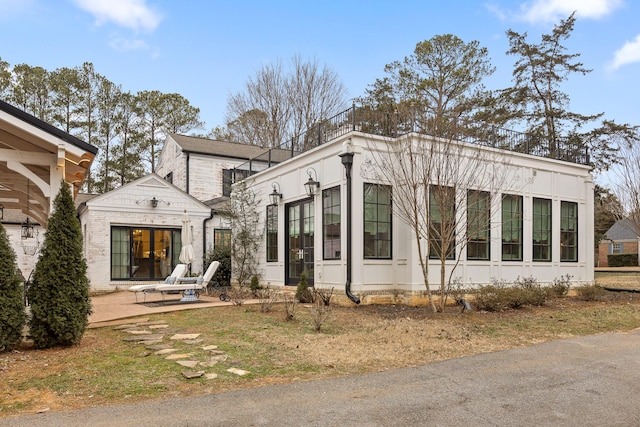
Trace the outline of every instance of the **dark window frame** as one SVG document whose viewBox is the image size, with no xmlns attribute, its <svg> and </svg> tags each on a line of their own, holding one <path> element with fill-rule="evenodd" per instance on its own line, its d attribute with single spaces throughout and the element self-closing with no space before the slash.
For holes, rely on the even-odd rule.
<svg viewBox="0 0 640 427">
<path fill-rule="evenodd" d="M 222 246 L 225 249 L 231 249 L 231 240 L 232 230 L 228 228 L 214 228 L 213 233 L 214 250 L 218 250 L 218 246 Z"/>
<path fill-rule="evenodd" d="M 480 261 L 489 261 L 491 256 L 491 193 L 486 191 L 476 190 L 467 190 L 467 260 Z M 475 197 L 481 197 L 482 200 L 471 200 Z M 486 205 L 482 207 L 483 200 Z"/>
<path fill-rule="evenodd" d="M 266 262 L 278 262 L 278 205 L 268 205 L 266 208 L 266 219 L 265 221 L 266 225 L 265 229 L 266 235 Z"/>
<path fill-rule="evenodd" d="M 502 261 L 523 261 L 523 196 L 511 194 L 503 194 L 501 206 L 501 225 L 502 229 L 501 234 L 501 257 Z M 505 201 L 510 200 L 509 206 L 512 208 L 506 213 L 510 214 L 505 222 Z M 512 240 L 505 243 L 505 231 L 509 231 L 509 235 L 517 237 L 517 240 Z M 517 201 L 518 205 L 516 210 L 513 209 L 513 201 Z M 514 257 L 514 248 L 518 250 Z M 509 251 L 505 251 L 505 248 L 509 248 Z M 510 257 L 505 256 L 510 254 Z"/>
<path fill-rule="evenodd" d="M 455 224 L 456 218 L 455 187 L 445 186 L 429 185 L 429 225 L 428 229 L 429 239 L 429 259 L 441 259 L 440 256 L 442 248 L 442 224 L 452 222 L 453 237 L 449 243 L 446 260 L 456 260 L 456 247 Z M 450 199 L 452 203 L 447 208 L 451 210 L 448 214 L 449 221 L 443 221 L 440 206 L 434 195 L 442 191 L 452 192 Z M 440 221 L 435 221 L 434 215 L 437 211 Z M 440 227 L 440 234 L 436 234 L 436 229 Z"/>
<path fill-rule="evenodd" d="M 341 190 L 339 185 L 322 191 L 322 216 L 323 260 L 337 260 L 341 259 Z M 337 241 L 337 251 L 335 250 Z M 336 210 L 337 212 L 337 222 L 336 219 Z M 337 204 L 333 203 L 337 201 Z M 336 199 L 337 192 L 337 200 Z"/>
<path fill-rule="evenodd" d="M 363 183 L 363 259 L 392 259 L 393 249 L 392 245 L 393 237 L 392 192 L 391 194 L 391 186 L 379 184 Z M 368 188 L 375 192 L 375 201 L 371 202 L 367 202 Z M 380 234 L 377 230 L 386 228 L 388 229 L 387 238 L 379 238 Z M 368 237 L 367 227 L 375 226 L 376 232 L 372 237 Z M 383 222 L 380 217 L 380 213 L 386 210 L 387 214 Z M 366 246 L 371 243 L 373 244 L 373 249 Z M 387 203 L 379 203 L 381 199 Z M 386 196 L 380 197 L 384 194 Z"/>
<path fill-rule="evenodd" d="M 543 198 L 532 198 L 532 261 L 537 262 L 552 262 L 552 245 L 553 241 L 552 237 L 553 233 L 552 226 L 553 215 L 552 200 Z"/>
<path fill-rule="evenodd" d="M 578 206 L 577 202 L 561 201 L 561 214 L 560 241 L 561 245 L 560 254 L 560 262 L 578 262 L 579 257 L 578 248 L 579 239 L 578 228 L 579 223 Z M 566 215 L 565 212 L 568 207 L 573 208 L 569 211 L 574 215 Z M 571 258 L 567 255 L 568 252 L 572 254 Z M 574 227 L 567 227 L 572 223 Z"/>
</svg>

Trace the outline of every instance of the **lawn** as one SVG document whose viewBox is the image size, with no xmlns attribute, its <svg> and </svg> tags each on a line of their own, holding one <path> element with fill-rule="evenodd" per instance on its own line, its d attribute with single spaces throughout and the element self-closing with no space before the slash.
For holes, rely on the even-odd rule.
<svg viewBox="0 0 640 427">
<path fill-rule="evenodd" d="M 155 353 L 157 349 L 134 341 L 124 341 L 133 335 L 113 326 L 87 330 L 80 344 L 74 347 L 39 350 L 24 348 L 0 355 L 0 416 L 49 410 L 59 410 L 219 392 L 278 383 L 288 383 L 387 370 L 440 361 L 446 359 L 531 345 L 545 341 L 611 331 L 625 331 L 640 327 L 640 293 L 608 292 L 600 301 L 586 301 L 575 295 L 552 300 L 546 306 L 501 312 L 461 311 L 460 306 L 450 306 L 445 313 L 433 314 L 428 308 L 388 305 L 348 307 L 332 306 L 330 316 L 319 333 L 315 331 L 311 306 L 299 305 L 293 321 L 285 321 L 285 306 L 276 303 L 271 312 L 262 313 L 259 304 L 191 310 L 149 316 L 146 325 L 166 325 L 169 329 L 154 329 L 166 335 L 158 345 L 169 345 L 178 353 L 189 353 L 189 359 L 208 362 L 191 370 Z M 168 338 L 175 333 L 200 334 L 197 342 L 172 341 Z M 217 378 L 185 379 L 182 372 L 200 370 Z M 242 376 L 227 372 L 231 367 L 249 372 Z"/>
</svg>

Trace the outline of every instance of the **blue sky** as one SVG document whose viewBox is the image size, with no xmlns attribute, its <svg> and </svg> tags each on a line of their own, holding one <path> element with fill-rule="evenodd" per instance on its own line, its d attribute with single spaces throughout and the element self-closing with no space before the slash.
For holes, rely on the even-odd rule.
<svg viewBox="0 0 640 427">
<path fill-rule="evenodd" d="M 0 57 L 12 65 L 23 63 L 48 69 L 79 66 L 86 61 L 93 63 L 96 70 L 128 91 L 153 90 L 180 94 L 201 110 L 201 118 L 206 124 L 204 131 L 223 124 L 228 95 L 240 91 L 247 80 L 261 65 L 281 61 L 286 64 L 296 53 L 333 68 L 348 89 L 350 98 L 362 95 L 367 86 L 383 76 L 384 65 L 412 53 L 416 43 L 449 32 L 468 42 L 476 39 L 488 49 L 496 72 L 486 83 L 489 88 L 498 89 L 510 85 L 514 58 L 504 55 L 508 47 L 505 31 L 527 32 L 533 42 L 539 41 L 540 34 L 549 33 L 557 22 L 577 9 L 578 19 L 572 36 L 566 44 L 570 52 L 581 53 L 581 61 L 594 71 L 586 76 L 573 76 L 565 88 L 572 100 L 571 110 L 585 114 L 605 112 L 607 117 L 620 122 L 639 124 L 638 103 L 640 96 L 640 2 L 633 0 L 579 0 L 483 1 L 461 0 L 437 1 L 380 0 L 358 1 L 282 1 L 100 0 L 0 0 Z"/>
</svg>

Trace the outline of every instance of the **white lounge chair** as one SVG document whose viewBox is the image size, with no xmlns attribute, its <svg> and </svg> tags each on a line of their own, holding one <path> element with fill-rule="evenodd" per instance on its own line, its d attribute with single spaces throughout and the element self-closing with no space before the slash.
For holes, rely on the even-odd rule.
<svg viewBox="0 0 640 427">
<path fill-rule="evenodd" d="M 135 285 L 128 288 L 128 291 L 135 292 L 136 303 L 137 301 L 137 296 L 138 292 L 142 292 L 144 296 L 144 302 L 146 302 L 146 297 L 147 293 L 157 292 L 156 288 L 161 285 L 176 283 L 176 281 L 182 279 L 186 274 L 188 270 L 188 264 L 177 264 L 170 276 L 167 277 L 164 282 L 160 283 L 150 284 Z"/>
<path fill-rule="evenodd" d="M 207 269 L 204 275 L 202 275 L 196 278 L 183 278 L 179 279 L 173 284 L 162 284 L 155 287 L 156 291 L 162 293 L 164 303 L 164 293 L 173 293 L 182 291 L 182 295 L 181 302 L 193 302 L 198 300 L 201 291 L 205 289 L 215 273 L 220 264 L 218 261 L 213 261 Z"/>
</svg>

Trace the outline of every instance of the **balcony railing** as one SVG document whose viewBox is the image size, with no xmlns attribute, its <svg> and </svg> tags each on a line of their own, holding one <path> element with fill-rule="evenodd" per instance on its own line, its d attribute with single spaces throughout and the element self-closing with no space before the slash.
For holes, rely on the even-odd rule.
<svg viewBox="0 0 640 427">
<path fill-rule="evenodd" d="M 394 113 L 386 113 L 354 106 L 322 122 L 302 133 L 284 142 L 277 148 L 265 149 L 264 153 L 235 168 L 243 172 L 236 173 L 237 181 L 289 159 L 353 131 L 388 137 L 398 137 L 411 132 L 415 132 L 434 136 L 446 134 L 449 139 L 525 154 L 580 164 L 589 164 L 588 150 L 567 138 L 559 138 L 551 144 L 545 139 L 529 134 L 482 123 L 459 123 L 447 122 L 447 132 L 438 129 L 438 124 L 431 116 L 401 116 Z"/>
</svg>

